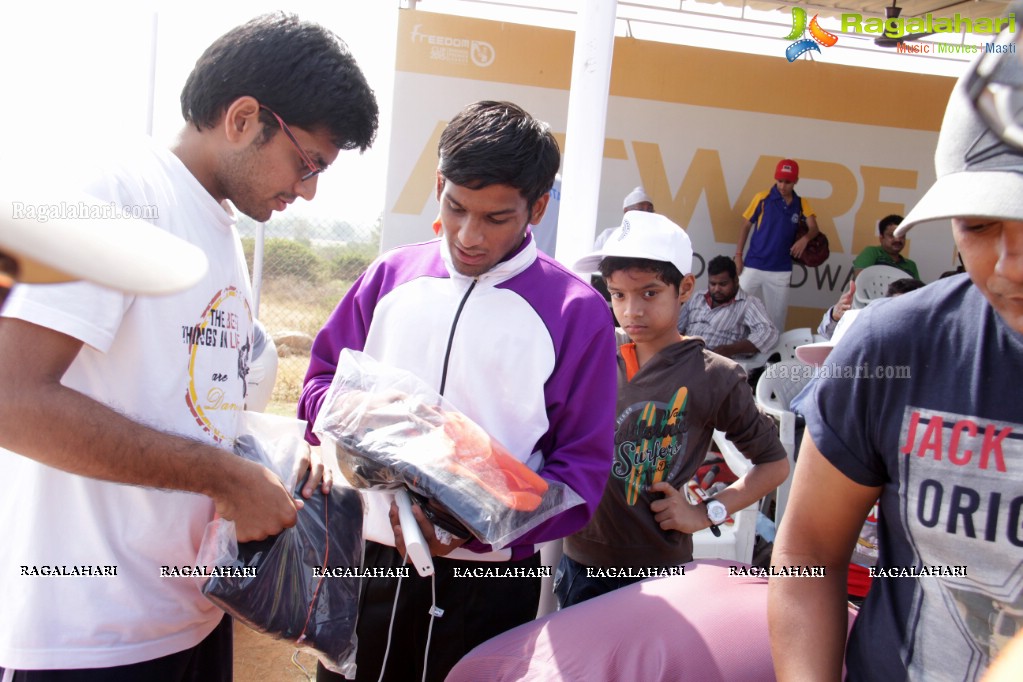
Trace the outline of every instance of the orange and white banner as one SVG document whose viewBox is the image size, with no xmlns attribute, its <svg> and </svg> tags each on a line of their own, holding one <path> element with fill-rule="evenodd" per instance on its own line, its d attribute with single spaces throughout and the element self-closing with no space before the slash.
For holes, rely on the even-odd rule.
<svg viewBox="0 0 1023 682">
<path fill-rule="evenodd" d="M 771 187 L 776 160 L 787 156 L 799 161 L 801 176 L 796 192 L 808 198 L 831 245 L 831 258 L 819 268 L 794 267 L 789 326 L 816 326 L 822 310 L 834 303 L 850 276 L 852 260 L 864 247 L 878 244 L 877 221 L 889 213 L 906 214 L 934 180 L 933 153 L 943 113 L 954 79 L 806 61 L 787 62 L 781 37 L 778 57 L 771 57 L 619 38 L 615 40 L 596 234 L 621 222 L 623 196 L 641 183 L 660 212 L 688 230 L 697 254 L 693 272 L 701 276 L 706 261 L 719 254 L 733 255 L 743 212 L 755 193 Z M 437 214 L 434 178 L 437 142 L 446 122 L 468 103 L 484 99 L 511 100 L 549 124 L 564 143 L 574 33 L 566 31 L 408 10 L 400 12 L 392 132 L 383 238 L 385 248 L 433 237 L 431 225 Z M 915 229 L 903 254 L 915 260 L 926 282 L 953 268 L 953 245 L 948 224 Z"/>
</svg>

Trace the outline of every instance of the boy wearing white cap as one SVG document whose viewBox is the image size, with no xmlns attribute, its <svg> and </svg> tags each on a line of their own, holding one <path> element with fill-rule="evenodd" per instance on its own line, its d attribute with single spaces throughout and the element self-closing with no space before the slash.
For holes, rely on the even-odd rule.
<svg viewBox="0 0 1023 682">
<path fill-rule="evenodd" d="M 617 418 L 612 473 L 596 513 L 586 527 L 565 539 L 563 556 L 555 587 L 562 608 L 642 579 L 638 577 L 610 578 L 588 575 L 587 568 L 653 569 L 675 566 L 692 561 L 692 533 L 710 527 L 714 532 L 729 513 L 746 507 L 775 488 L 787 477 L 788 464 L 774 424 L 759 412 L 740 366 L 705 349 L 702 339 L 682 337 L 675 327 L 681 307 L 692 293 L 696 282 L 691 272 L 693 250 L 686 232 L 662 215 L 632 211 L 601 249 L 579 260 L 573 269 L 584 273 L 599 270 L 611 294 L 612 306 L 621 326 L 619 333 Z M 704 461 L 714 429 L 720 429 L 755 466 L 743 477 L 705 503 L 691 504 L 680 490 Z"/>
<path fill-rule="evenodd" d="M 771 581 L 769 603 L 772 650 L 779 679 L 839 679 L 844 658 L 849 680 L 975 680 L 1023 624 L 1023 420 L 1017 398 L 1023 358 L 1023 153 L 1007 145 L 986 127 L 971 106 L 964 78 L 952 93 L 939 136 L 935 159 L 937 181 L 897 229 L 900 235 L 919 223 L 952 220 L 953 235 L 968 273 L 942 279 L 910 295 L 863 308 L 854 325 L 828 357 L 829 364 L 861 368 L 858 380 L 818 379 L 798 399 L 807 424 L 788 506 L 772 555 L 775 564 L 826 564 L 825 578 Z M 868 509 L 879 495 L 878 558 L 870 591 L 846 644 L 845 589 L 847 560 Z M 1016 84 L 1023 83 L 1023 65 L 1014 57 L 1004 65 Z"/>
</svg>

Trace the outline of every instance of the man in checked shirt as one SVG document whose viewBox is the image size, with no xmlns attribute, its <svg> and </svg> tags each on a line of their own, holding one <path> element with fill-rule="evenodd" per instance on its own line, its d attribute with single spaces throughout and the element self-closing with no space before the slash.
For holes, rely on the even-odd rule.
<svg viewBox="0 0 1023 682">
<path fill-rule="evenodd" d="M 678 323 L 678 331 L 685 336 L 698 336 L 704 339 L 709 350 L 729 358 L 742 357 L 772 350 L 780 334 L 771 321 L 761 300 L 754 296 L 750 296 L 740 289 L 735 262 L 726 256 L 717 256 L 708 262 L 708 288 L 692 296 L 682 309 Z"/>
</svg>

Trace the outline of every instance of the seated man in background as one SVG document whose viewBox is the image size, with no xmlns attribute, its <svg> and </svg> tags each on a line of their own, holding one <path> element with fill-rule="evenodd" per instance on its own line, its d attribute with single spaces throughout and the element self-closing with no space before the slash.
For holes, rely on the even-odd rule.
<svg viewBox="0 0 1023 682">
<path fill-rule="evenodd" d="M 839 322 L 845 313 L 849 311 L 852 306 L 853 298 L 856 289 L 854 280 L 849 282 L 849 287 L 841 296 L 836 304 L 826 311 L 816 332 L 826 338 L 831 339 Z M 890 282 L 884 298 L 889 298 L 908 293 L 926 285 L 918 279 L 908 277 Z"/>
<path fill-rule="evenodd" d="M 878 225 L 879 239 L 880 245 L 867 247 L 863 249 L 853 262 L 854 278 L 861 270 L 874 265 L 888 265 L 902 270 L 915 279 L 921 279 L 915 261 L 902 257 L 901 253 L 905 246 L 904 238 L 895 234 L 897 228 L 902 221 L 904 217 L 892 214 L 882 218 Z"/>
<path fill-rule="evenodd" d="M 892 282 L 889 286 L 886 293 L 886 298 L 896 297 L 916 290 L 925 286 L 924 282 L 918 279 L 912 278 L 904 278 Z"/>
<path fill-rule="evenodd" d="M 692 297 L 683 307 L 678 320 L 678 331 L 685 336 L 702 337 L 711 351 L 729 358 L 771 351 L 777 342 L 779 333 L 771 321 L 760 298 L 747 295 L 739 286 L 735 261 L 725 256 L 717 256 L 708 263 L 708 288 Z"/>
</svg>

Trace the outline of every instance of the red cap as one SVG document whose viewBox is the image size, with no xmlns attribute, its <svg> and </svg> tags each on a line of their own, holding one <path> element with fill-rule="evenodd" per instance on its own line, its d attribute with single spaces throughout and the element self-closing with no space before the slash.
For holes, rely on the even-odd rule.
<svg viewBox="0 0 1023 682">
<path fill-rule="evenodd" d="M 799 172 L 799 167 L 796 161 L 789 159 L 783 159 L 776 165 L 775 180 L 784 180 L 794 182 L 798 180 Z"/>
</svg>

